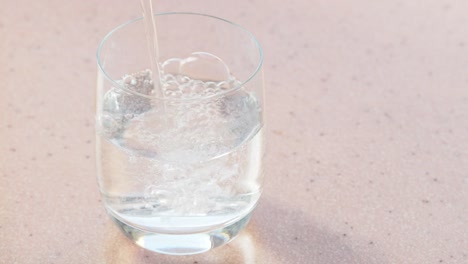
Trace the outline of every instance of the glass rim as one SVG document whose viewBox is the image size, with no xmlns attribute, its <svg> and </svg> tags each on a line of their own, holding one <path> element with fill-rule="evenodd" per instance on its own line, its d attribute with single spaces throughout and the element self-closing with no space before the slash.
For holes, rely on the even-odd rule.
<svg viewBox="0 0 468 264">
<path fill-rule="evenodd" d="M 104 45 L 112 35 L 121 29 L 140 20 L 143 20 L 143 17 L 139 17 L 126 22 L 116 27 L 107 33 L 103 39 L 99 43 L 96 55 L 96 59 L 99 70 L 107 80 L 124 91 L 146 98 L 167 101 L 176 101 L 180 102 L 197 101 L 219 97 L 223 96 L 236 91 L 240 89 L 251 80 L 259 73 L 263 63 L 263 50 L 257 38 L 249 31 L 240 25 L 225 19 L 211 15 L 201 13 L 187 12 L 166 12 L 162 13 L 154 13 L 153 16 L 178 15 L 190 15 L 207 17 L 221 21 L 231 25 L 246 33 L 253 41 L 259 52 L 259 60 L 254 72 L 238 85 L 233 88 L 225 90 L 219 93 L 195 98 L 170 98 L 160 97 L 153 95 L 146 95 L 127 88 L 120 84 L 110 77 L 106 70 L 105 70 L 101 60 L 101 52 Z"/>
</svg>

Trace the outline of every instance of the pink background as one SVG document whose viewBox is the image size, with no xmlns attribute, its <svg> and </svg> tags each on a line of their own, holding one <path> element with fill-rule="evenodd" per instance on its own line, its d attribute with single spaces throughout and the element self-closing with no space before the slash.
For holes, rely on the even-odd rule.
<svg viewBox="0 0 468 264">
<path fill-rule="evenodd" d="M 32 1 L 19 0 L 0 2 L 0 263 L 269 263 L 468 263 L 468 4 L 462 0 L 390 1 L 261 0 L 245 1 L 155 1 L 159 11 L 191 11 L 212 14 L 237 22 L 252 31 L 262 43 L 265 53 L 265 76 L 267 96 L 268 148 L 264 194 L 249 226 L 233 243 L 205 254 L 187 257 L 168 257 L 146 251 L 134 245 L 121 234 L 106 215 L 100 200 L 95 176 L 94 149 L 94 103 L 96 80 L 95 52 L 100 39 L 115 26 L 139 15 L 139 2 L 135 0 L 90 1 L 68 0 Z"/>
</svg>

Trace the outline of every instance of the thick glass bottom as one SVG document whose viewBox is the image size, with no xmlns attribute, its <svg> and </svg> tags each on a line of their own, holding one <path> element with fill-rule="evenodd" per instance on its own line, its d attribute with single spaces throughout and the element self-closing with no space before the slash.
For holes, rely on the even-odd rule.
<svg viewBox="0 0 468 264">
<path fill-rule="evenodd" d="M 250 212 L 242 218 L 235 222 L 221 228 L 201 233 L 187 234 L 163 234 L 150 232 L 138 229 L 127 224 L 121 221 L 110 214 L 109 215 L 125 235 L 135 243 L 141 247 L 154 252 L 171 255 L 189 255 L 202 253 L 223 245 L 228 243 L 240 233 L 249 222 L 252 212 Z"/>
</svg>

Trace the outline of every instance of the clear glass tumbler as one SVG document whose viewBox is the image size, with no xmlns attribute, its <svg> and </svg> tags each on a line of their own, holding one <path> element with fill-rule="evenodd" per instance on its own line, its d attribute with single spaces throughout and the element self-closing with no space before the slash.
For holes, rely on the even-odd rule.
<svg viewBox="0 0 468 264">
<path fill-rule="evenodd" d="M 136 19 L 118 27 L 109 33 L 100 44 L 97 55 L 98 73 L 96 120 L 98 183 L 107 212 L 127 237 L 143 248 L 166 254 L 181 255 L 201 253 L 229 242 L 246 226 L 262 192 L 263 171 L 262 162 L 264 150 L 264 87 L 262 69 L 262 50 L 254 36 L 243 28 L 229 21 L 208 15 L 189 13 L 166 13 L 154 15 L 158 29 L 158 72 L 152 72 L 143 18 Z"/>
</svg>

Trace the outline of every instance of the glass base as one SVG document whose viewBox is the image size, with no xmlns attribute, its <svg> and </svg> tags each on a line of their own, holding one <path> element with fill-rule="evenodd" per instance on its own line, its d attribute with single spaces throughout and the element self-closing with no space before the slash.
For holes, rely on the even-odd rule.
<svg viewBox="0 0 468 264">
<path fill-rule="evenodd" d="M 163 234 L 144 231 L 131 226 L 123 222 L 109 214 L 113 220 L 125 235 L 135 243 L 141 247 L 154 252 L 171 255 L 191 255 L 206 252 L 212 249 L 228 243 L 240 233 L 249 222 L 252 212 L 250 212 L 242 218 L 235 222 L 227 226 L 214 230 L 201 233 L 187 234 Z"/>
</svg>

